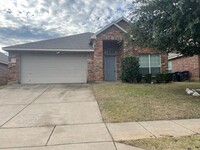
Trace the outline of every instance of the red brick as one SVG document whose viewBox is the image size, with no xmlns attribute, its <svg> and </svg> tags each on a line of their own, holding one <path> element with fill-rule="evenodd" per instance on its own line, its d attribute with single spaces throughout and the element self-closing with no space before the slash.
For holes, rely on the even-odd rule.
<svg viewBox="0 0 200 150">
<path fill-rule="evenodd" d="M 170 60 L 172 63 L 172 70 L 173 72 L 182 71 L 189 71 L 191 75 L 191 79 L 195 81 L 199 81 L 200 79 L 200 55 L 194 55 L 196 56 L 188 57 L 180 57 Z"/>
</svg>

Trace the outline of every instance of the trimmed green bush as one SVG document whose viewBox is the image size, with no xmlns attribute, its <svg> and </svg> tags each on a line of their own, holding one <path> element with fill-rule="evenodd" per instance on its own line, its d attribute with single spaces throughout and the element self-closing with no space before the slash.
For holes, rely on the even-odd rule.
<svg viewBox="0 0 200 150">
<path fill-rule="evenodd" d="M 140 73 L 139 64 L 139 59 L 135 57 L 131 56 L 124 56 L 126 57 L 122 57 L 121 60 L 121 66 L 122 70 L 121 79 L 123 82 L 128 82 L 132 83 L 136 81 L 137 81 L 138 77 Z"/>
<path fill-rule="evenodd" d="M 156 76 L 156 79 L 157 83 L 162 83 L 164 80 L 164 74 L 160 73 L 159 72 Z"/>
<path fill-rule="evenodd" d="M 142 74 L 138 74 L 136 77 L 137 84 L 138 82 L 139 84 L 142 80 Z"/>
<path fill-rule="evenodd" d="M 146 83 L 151 83 L 152 75 L 153 74 L 147 74 L 146 73 L 145 78 Z"/>
<path fill-rule="evenodd" d="M 164 80 L 167 84 L 168 83 L 173 81 L 173 73 L 167 73 L 165 74 L 164 75 Z"/>
</svg>

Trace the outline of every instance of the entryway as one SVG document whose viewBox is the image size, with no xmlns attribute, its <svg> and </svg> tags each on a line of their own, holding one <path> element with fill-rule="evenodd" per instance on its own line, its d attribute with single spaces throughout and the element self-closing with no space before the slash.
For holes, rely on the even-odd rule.
<svg viewBox="0 0 200 150">
<path fill-rule="evenodd" d="M 103 43 L 104 59 L 104 80 L 107 81 L 113 81 L 117 80 L 117 57 L 116 57 L 119 51 L 120 51 L 121 45 L 121 41 L 113 40 L 104 40 Z"/>
</svg>

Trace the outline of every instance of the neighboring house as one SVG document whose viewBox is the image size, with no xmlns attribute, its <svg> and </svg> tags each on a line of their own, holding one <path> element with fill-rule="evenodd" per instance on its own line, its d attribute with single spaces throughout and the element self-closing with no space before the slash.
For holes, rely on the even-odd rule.
<svg viewBox="0 0 200 150">
<path fill-rule="evenodd" d="M 17 45 L 5 47 L 3 49 L 9 52 L 9 63 L 10 81 L 29 84 L 30 83 L 83 83 L 97 81 L 114 81 L 119 79 L 121 72 L 120 61 L 122 56 L 127 55 L 132 55 L 140 58 L 141 69 L 143 74 L 148 73 L 154 74 L 167 71 L 167 55 L 147 48 L 143 49 L 135 46 L 127 46 L 127 40 L 123 38 L 130 28 L 130 23 L 123 17 L 111 23 L 96 33 L 85 33 L 74 35 L 53 39 Z"/>
<path fill-rule="evenodd" d="M 191 57 L 185 57 L 181 55 L 175 54 L 169 54 L 168 61 L 169 70 L 171 70 L 171 72 L 178 72 L 189 71 L 190 73 L 190 77 L 192 81 L 200 81 L 200 55 L 195 55 Z"/>
<path fill-rule="evenodd" d="M 0 52 L 0 85 L 4 85 L 7 84 L 8 80 L 8 56 L 7 56 L 4 54 Z"/>
</svg>

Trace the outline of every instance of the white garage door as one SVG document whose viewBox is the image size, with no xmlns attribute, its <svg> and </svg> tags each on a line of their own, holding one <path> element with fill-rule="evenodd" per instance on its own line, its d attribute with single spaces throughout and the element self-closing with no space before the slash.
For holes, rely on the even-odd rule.
<svg viewBox="0 0 200 150">
<path fill-rule="evenodd" d="M 29 53 L 25 54 L 21 54 L 21 83 L 29 84 L 30 83 L 86 83 L 87 79 L 87 59 L 86 54 L 69 54 L 71 53 L 65 54 L 45 53 Z"/>
</svg>

